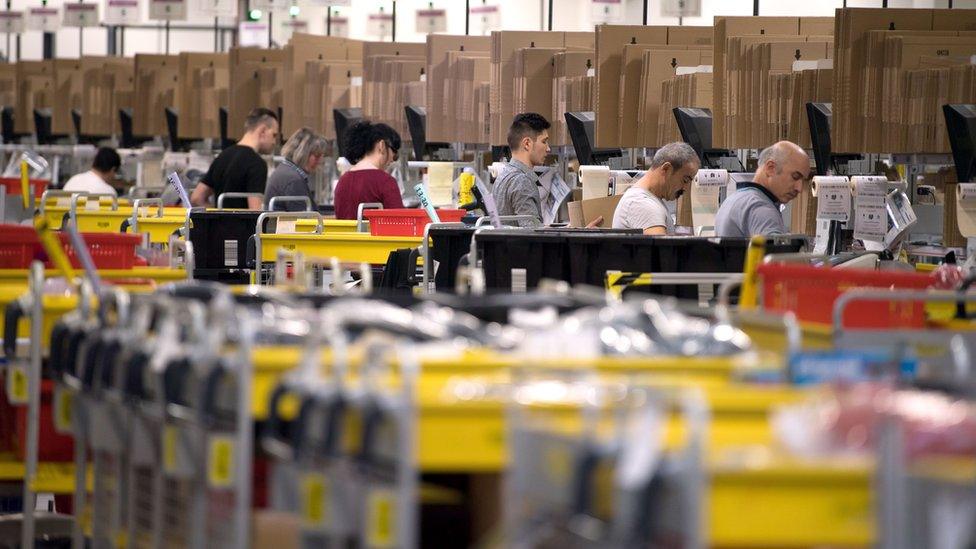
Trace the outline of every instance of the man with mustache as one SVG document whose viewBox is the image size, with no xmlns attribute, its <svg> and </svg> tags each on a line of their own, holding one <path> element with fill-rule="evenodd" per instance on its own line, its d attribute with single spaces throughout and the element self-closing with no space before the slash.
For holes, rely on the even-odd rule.
<svg viewBox="0 0 976 549">
<path fill-rule="evenodd" d="M 750 237 L 756 235 L 768 236 L 788 233 L 781 211 L 781 205 L 785 205 L 798 196 L 803 188 L 803 184 L 811 178 L 810 159 L 804 150 L 796 144 L 788 141 L 780 141 L 763 150 L 759 157 L 758 167 L 752 182 L 738 184 L 736 192 L 732 193 L 721 205 L 716 216 L 716 235 L 720 237 Z"/>
<path fill-rule="evenodd" d="M 650 169 L 630 188 L 624 193 L 615 209 L 612 226 L 616 229 L 641 229 L 645 235 L 666 235 L 674 232 L 674 221 L 664 201 L 673 201 L 688 191 L 700 167 L 700 161 L 694 149 L 686 143 L 676 142 L 665 145 L 657 151 L 651 162 Z"/>
</svg>

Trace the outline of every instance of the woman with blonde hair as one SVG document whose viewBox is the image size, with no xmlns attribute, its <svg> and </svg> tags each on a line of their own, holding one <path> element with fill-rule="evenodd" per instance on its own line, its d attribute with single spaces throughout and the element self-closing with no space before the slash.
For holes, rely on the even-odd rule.
<svg viewBox="0 0 976 549">
<path fill-rule="evenodd" d="M 325 138 L 307 127 L 303 127 L 293 133 L 284 145 L 281 152 L 284 159 L 270 175 L 266 188 L 264 197 L 265 207 L 269 207 L 271 198 L 278 196 L 307 196 L 311 200 L 314 208 L 315 201 L 309 180 L 310 174 L 317 169 L 326 152 L 327 142 Z M 295 201 L 281 204 L 277 209 L 288 211 L 300 211 L 304 209 L 304 204 Z"/>
</svg>

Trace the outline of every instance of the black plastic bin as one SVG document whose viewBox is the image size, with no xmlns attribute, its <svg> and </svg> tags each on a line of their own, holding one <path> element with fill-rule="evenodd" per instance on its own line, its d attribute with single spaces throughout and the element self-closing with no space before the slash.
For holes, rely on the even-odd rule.
<svg viewBox="0 0 976 549">
<path fill-rule="evenodd" d="M 436 273 L 433 273 L 433 278 L 437 292 L 454 292 L 457 272 L 461 259 L 470 252 L 471 238 L 474 232 L 474 227 L 430 227 L 429 234 L 431 246 L 430 253 L 431 260 L 437 264 Z"/>
<path fill-rule="evenodd" d="M 221 211 L 193 211 L 190 215 L 191 224 L 190 239 L 194 248 L 196 270 L 246 269 L 247 240 L 255 234 L 257 219 L 262 212 L 256 211 L 223 210 Z"/>
<path fill-rule="evenodd" d="M 240 269 L 194 269 L 194 279 L 201 280 L 219 282 L 224 284 L 239 285 L 250 284 L 251 272 Z"/>
<path fill-rule="evenodd" d="M 570 268 L 566 236 L 551 232 L 490 230 L 480 233 L 477 238 L 478 255 L 481 260 L 487 288 L 516 291 L 535 288 L 541 279 L 569 280 Z M 513 285 L 513 274 L 516 279 Z"/>
</svg>

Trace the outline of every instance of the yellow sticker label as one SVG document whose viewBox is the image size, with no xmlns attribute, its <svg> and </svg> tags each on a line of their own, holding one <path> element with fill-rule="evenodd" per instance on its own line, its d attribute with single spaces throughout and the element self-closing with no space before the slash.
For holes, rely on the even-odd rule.
<svg viewBox="0 0 976 549">
<path fill-rule="evenodd" d="M 175 473 L 177 466 L 177 455 L 178 431 L 176 427 L 171 425 L 165 425 L 163 431 L 162 451 L 163 455 L 163 467 L 165 472 L 170 473 Z"/>
<path fill-rule="evenodd" d="M 369 493 L 367 501 L 367 544 L 371 547 L 381 548 L 394 547 L 397 536 L 396 525 L 396 516 L 395 495 L 393 491 L 388 489 L 374 489 Z"/>
<path fill-rule="evenodd" d="M 329 500 L 330 492 L 328 479 L 323 474 L 311 473 L 304 476 L 302 487 L 302 517 L 307 527 L 328 526 L 327 520 L 329 515 Z"/>
<path fill-rule="evenodd" d="M 63 387 L 59 387 L 55 388 L 54 403 L 55 408 L 54 413 L 54 425 L 57 432 L 64 434 L 70 433 L 72 428 L 74 396 L 73 392 Z"/>
<path fill-rule="evenodd" d="M 26 368 L 22 366 L 16 365 L 8 368 L 7 381 L 7 392 L 10 403 L 16 405 L 22 405 L 27 404 L 29 397 L 28 385 L 29 383 Z"/>
<path fill-rule="evenodd" d="M 228 436 L 219 435 L 210 437 L 208 448 L 208 481 L 211 486 L 217 488 L 226 488 L 232 486 L 234 478 L 234 440 Z"/>
</svg>

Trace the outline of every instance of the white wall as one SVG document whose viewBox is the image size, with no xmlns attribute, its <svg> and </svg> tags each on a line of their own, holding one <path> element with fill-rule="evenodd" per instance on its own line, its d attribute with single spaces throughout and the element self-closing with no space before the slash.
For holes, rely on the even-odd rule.
<svg viewBox="0 0 976 549">
<path fill-rule="evenodd" d="M 543 28 L 547 21 L 548 0 L 487 0 L 501 7 L 502 28 L 509 30 L 530 30 Z M 201 0 L 190 0 L 190 19 L 179 24 L 201 26 L 201 31 L 172 30 L 170 36 L 170 52 L 193 51 L 213 51 L 212 18 L 201 15 L 195 5 Z M 760 0 L 760 15 L 790 15 L 831 16 L 844 0 Z M 593 30 L 590 0 L 554 0 L 554 30 Z M 365 34 L 367 15 L 378 11 L 381 6 L 389 13 L 392 9 L 392 0 L 352 0 L 352 7 L 335 8 L 350 21 L 349 35 L 356 38 L 376 39 Z M 685 18 L 683 23 L 689 25 L 710 25 L 715 15 L 752 15 L 753 0 L 702 0 L 702 17 Z M 416 9 L 428 7 L 429 0 L 397 0 L 397 41 L 420 42 L 425 38 L 415 30 Z M 125 54 L 164 52 L 164 32 L 160 29 L 127 29 L 125 40 Z M 448 33 L 464 34 L 464 0 L 434 0 L 434 7 L 447 9 Z M 309 32 L 325 34 L 326 8 L 313 5 L 313 0 L 297 0 L 301 11 L 299 17 L 308 21 Z M 89 55 L 105 55 L 107 50 L 107 29 L 91 28 L 84 31 L 84 54 Z M 78 28 L 64 28 L 57 33 L 57 56 L 70 58 L 78 55 Z M 29 31 L 21 37 L 21 58 L 39 60 L 42 56 L 42 33 Z M 890 0 L 889 7 L 946 7 L 949 0 Z M 637 24 L 641 22 L 643 6 L 642 0 L 624 0 L 625 13 L 624 22 Z M 661 0 L 649 0 L 649 24 L 678 24 L 677 18 L 660 17 Z M 287 43 L 287 37 L 279 22 L 288 17 L 284 11 L 275 15 L 275 40 L 279 43 Z M 881 7 L 882 0 L 848 0 L 849 7 Z M 21 10 L 39 4 L 38 0 L 13 0 L 13 9 Z M 960 8 L 976 8 L 976 0 L 954 0 L 954 6 Z M 5 39 L 0 35 L 0 52 L 6 53 Z M 65 0 L 51 0 L 50 5 L 59 7 Z M 472 0 L 472 5 L 478 5 L 483 0 Z M 233 19 L 221 23 L 234 25 Z M 155 24 L 144 17 L 145 24 Z M 104 11 L 104 0 L 97 0 L 101 3 Z"/>
</svg>

